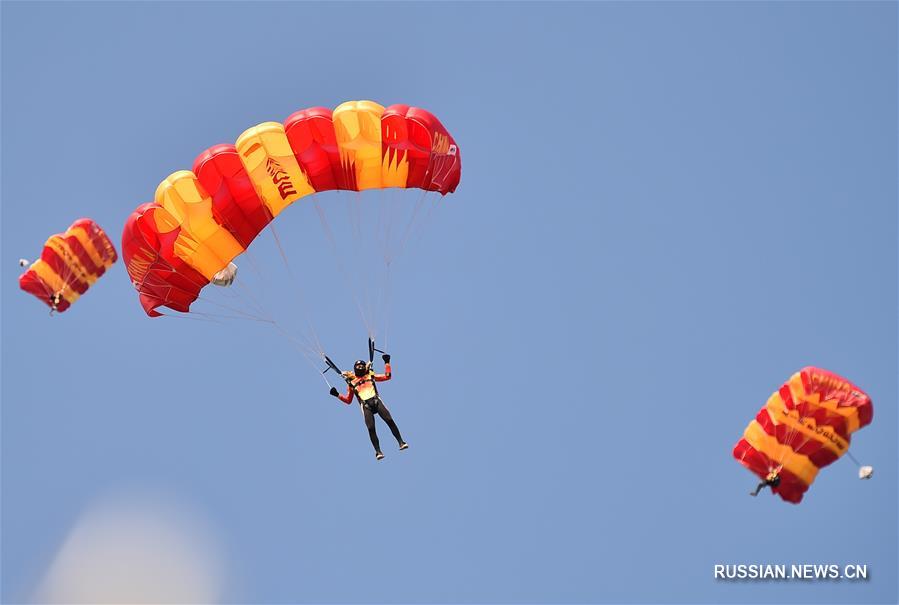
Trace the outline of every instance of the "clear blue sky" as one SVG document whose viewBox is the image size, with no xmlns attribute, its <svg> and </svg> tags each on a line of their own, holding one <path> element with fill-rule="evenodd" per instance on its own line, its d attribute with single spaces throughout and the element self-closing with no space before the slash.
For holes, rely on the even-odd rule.
<svg viewBox="0 0 899 605">
<path fill-rule="evenodd" d="M 897 11 L 895 3 L 208 3 L 2 3 L 2 598 L 5 603 L 27 600 L 76 517 L 98 494 L 136 484 L 169 493 L 206 518 L 221 536 L 229 570 L 221 599 L 234 603 L 545 603 L 894 603 L 897 599 Z M 395 266 L 390 335 L 396 378 L 381 390 L 413 448 L 376 464 L 358 412 L 329 398 L 324 384 L 283 337 L 255 322 L 217 323 L 145 318 L 121 262 L 70 311 L 58 317 L 16 287 L 18 257 L 34 257 L 43 239 L 83 215 L 99 221 L 118 243 L 124 219 L 172 170 L 188 169 L 197 153 L 263 120 L 282 120 L 297 109 L 361 98 L 426 107 L 440 117 L 462 147 L 462 186 L 435 213 L 425 233 Z M 852 441 L 856 457 L 878 469 L 872 482 L 859 482 L 848 458 L 825 470 L 800 506 L 746 495 L 756 479 L 732 460 L 729 451 L 759 407 L 782 381 L 803 365 L 818 365 L 847 375 L 874 397 L 876 419 Z M 365 333 L 311 206 L 287 210 L 278 225 L 322 340 L 343 364 L 364 353 Z M 867 563 L 869 582 L 715 582 L 714 563 Z M 254 258 L 276 277 L 282 268 L 276 250 L 262 240 Z M 288 309 L 292 290 L 273 285 L 267 299 Z"/>
</svg>

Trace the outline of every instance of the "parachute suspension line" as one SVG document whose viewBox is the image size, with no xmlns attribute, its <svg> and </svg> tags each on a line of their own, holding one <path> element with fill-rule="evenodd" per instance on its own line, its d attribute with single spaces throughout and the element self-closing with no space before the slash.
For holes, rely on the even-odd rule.
<svg viewBox="0 0 899 605">
<path fill-rule="evenodd" d="M 323 353 L 315 350 L 304 343 L 298 340 L 277 323 L 273 323 L 274 327 L 285 337 L 289 340 L 312 368 L 318 373 L 318 366 L 314 360 L 315 357 L 323 355 Z"/>
<path fill-rule="evenodd" d="M 789 436 L 790 442 L 792 443 L 795 437 L 802 436 L 803 438 L 801 444 L 797 447 L 790 446 L 790 450 L 784 458 L 781 464 L 785 465 L 795 453 L 799 453 L 812 439 L 811 437 L 802 433 L 797 429 L 791 429 Z M 801 425 L 805 417 L 801 415 L 798 420 Z M 847 448 L 847 454 L 848 452 L 848 446 Z"/>
<path fill-rule="evenodd" d="M 263 314 L 267 316 L 271 325 L 289 341 L 314 369 L 318 370 L 314 363 L 310 357 L 310 354 L 316 352 L 314 346 L 309 342 L 304 342 L 296 338 L 283 327 L 252 293 L 252 289 L 244 283 L 239 278 L 236 282 L 238 286 L 244 290 L 247 296 Z"/>
<path fill-rule="evenodd" d="M 238 319 L 263 323 L 274 324 L 273 320 L 263 317 L 254 316 L 235 310 L 234 311 L 240 313 L 237 315 L 229 315 L 213 314 L 202 311 L 191 311 L 191 313 L 195 313 L 199 315 L 203 315 L 211 317 L 217 317 L 231 319 Z M 228 309 L 228 307 L 221 305 L 216 305 Z M 212 302 L 206 299 L 206 302 Z"/>
<path fill-rule="evenodd" d="M 380 197 L 378 228 L 376 232 L 379 237 L 381 250 L 385 264 L 388 263 L 391 256 L 391 250 L 395 209 L 397 202 L 398 192 L 397 188 L 392 187 L 385 191 L 385 196 Z"/>
<path fill-rule="evenodd" d="M 398 244 L 394 227 L 397 208 L 401 206 L 401 199 L 399 195 L 394 195 L 389 202 L 390 206 L 388 212 L 388 230 L 387 239 L 388 243 L 384 261 L 387 268 L 386 284 L 385 323 L 385 348 L 386 346 L 391 317 L 390 312 L 393 302 L 393 286 L 392 273 L 393 261 L 398 254 Z"/>
<path fill-rule="evenodd" d="M 272 314 L 252 295 L 252 291 L 246 284 L 243 278 L 235 276 L 233 284 L 237 286 L 236 288 L 218 288 L 214 289 L 224 297 L 242 302 L 250 308 L 253 312 L 265 317 L 273 320 Z"/>
<path fill-rule="evenodd" d="M 422 188 L 421 194 L 415 204 L 411 217 L 406 225 L 396 254 L 398 255 L 402 253 L 406 245 L 421 208 L 433 182 L 435 172 L 434 167 L 434 160 L 435 156 L 432 144 L 432 149 L 429 155 L 428 163 L 425 175 L 428 179 L 426 183 Z"/>
<path fill-rule="evenodd" d="M 383 340 L 385 348 L 389 350 L 388 343 L 389 328 L 390 324 L 391 292 L 391 265 L 388 261 L 386 264 L 386 271 L 384 287 L 382 291 L 383 295 Z"/>
<path fill-rule="evenodd" d="M 273 316 L 252 293 L 251 288 L 246 285 L 242 279 L 238 278 L 234 283 L 246 293 L 246 298 L 241 297 L 242 303 L 247 304 L 252 303 L 252 306 L 259 315 L 255 316 L 204 297 L 197 297 L 197 299 L 213 305 L 225 308 L 241 314 L 244 317 L 229 315 L 216 315 L 199 311 L 192 311 L 192 313 L 209 317 L 219 317 L 225 319 L 246 319 L 269 324 L 290 340 L 292 345 L 315 367 L 309 358 L 308 352 L 315 349 L 307 343 L 300 342 L 287 332 Z M 193 319 L 188 315 L 176 315 L 166 314 L 167 316 L 180 317 L 187 319 Z"/>
<path fill-rule="evenodd" d="M 195 300 L 201 301 L 237 314 L 243 317 L 239 317 L 239 318 L 263 322 L 271 322 L 271 320 L 235 307 L 215 301 L 203 296 L 197 296 Z M 192 295 L 192 292 L 167 283 L 167 287 L 171 290 L 180 291 L 187 294 Z M 143 292 L 140 289 L 138 291 Z"/>
<path fill-rule="evenodd" d="M 225 304 L 220 303 L 205 297 L 197 295 L 195 300 L 202 301 L 240 315 L 242 319 L 248 319 L 258 321 L 270 321 L 268 319 Z M 193 292 L 187 290 L 174 285 L 168 282 L 164 287 L 169 291 L 179 291 L 192 297 Z M 135 285 L 138 292 L 143 293 L 144 291 L 143 287 L 150 274 L 148 273 L 140 283 Z M 164 300 L 167 303 L 172 302 L 167 296 Z M 171 272 L 175 273 L 174 269 L 170 268 Z M 174 316 L 170 314 L 163 314 L 167 316 Z"/>
<path fill-rule="evenodd" d="M 781 467 L 784 467 L 791 459 L 794 454 L 798 454 L 809 443 L 813 441 L 813 437 L 796 428 L 790 426 L 786 434 L 787 442 L 789 446 L 783 448 L 783 452 L 778 461 Z M 794 408 L 797 412 L 798 417 L 796 422 L 800 426 L 805 426 L 803 422 L 806 418 L 795 403 L 795 399 L 791 389 L 791 397 L 794 401 Z M 851 436 L 847 441 L 847 447 L 845 453 L 858 467 L 862 467 L 854 457 L 849 449 L 851 442 Z M 798 436 L 802 436 L 802 441 L 796 448 L 793 444 Z"/>
<path fill-rule="evenodd" d="M 386 306 L 386 294 L 388 286 L 390 266 L 388 260 L 389 241 L 387 236 L 389 224 L 385 224 L 385 206 L 389 206 L 395 192 L 392 188 L 388 190 L 383 190 L 378 196 L 378 215 L 377 228 L 373 231 L 374 245 L 377 247 L 381 262 L 372 264 L 377 266 L 379 270 L 375 280 L 373 296 L 374 304 L 374 323 L 379 333 L 386 327 L 388 310 Z M 370 334 L 369 338 L 373 338 L 380 334 Z"/>
<path fill-rule="evenodd" d="M 228 315 L 220 315 L 207 313 L 199 311 L 192 311 L 189 313 L 167 313 L 161 314 L 166 317 L 170 317 L 195 321 L 210 322 L 220 324 L 226 324 L 219 319 L 249 319 L 243 317 Z M 314 370 L 318 371 L 317 365 L 313 362 L 309 352 L 308 346 L 297 340 L 284 330 L 276 321 L 268 319 L 258 319 L 257 321 L 268 323 L 290 340 L 293 345 L 302 355 Z M 200 317 L 194 317 L 195 315 Z"/>
<path fill-rule="evenodd" d="M 799 430 L 790 425 L 786 425 L 787 429 L 784 435 L 786 444 L 780 446 L 780 454 L 774 459 L 778 466 L 782 469 L 787 465 L 793 454 L 804 446 L 805 442 L 798 447 L 794 446 L 794 440 L 800 432 Z M 793 396 L 792 389 L 790 392 L 790 399 L 793 403 L 793 408 L 797 413 L 797 423 L 801 425 L 804 418 L 795 402 L 799 399 Z M 777 431 L 776 428 L 780 424 L 775 424 L 775 440 Z"/>
<path fill-rule="evenodd" d="M 195 300 L 207 303 L 214 306 L 218 307 L 239 315 L 244 319 L 270 323 L 272 322 L 271 318 L 266 317 L 264 313 L 260 315 L 258 314 L 213 300 L 205 296 L 197 296 Z M 181 290 L 181 289 L 173 286 L 172 289 Z"/>
<path fill-rule="evenodd" d="M 291 335 L 288 332 L 281 324 L 278 320 L 274 318 L 271 312 L 267 311 L 253 294 L 250 288 L 238 280 L 237 282 L 240 287 L 245 289 L 247 295 L 261 310 L 270 320 L 273 326 L 295 344 L 301 346 L 313 352 L 315 349 L 314 345 L 306 339 L 306 342 L 299 341 Z"/>
<path fill-rule="evenodd" d="M 249 244 L 239 256 L 247 258 L 254 272 L 261 281 L 265 281 L 264 275 L 249 248 Z M 238 233 L 239 230 L 225 217 L 221 217 L 224 222 L 223 224 L 229 232 L 233 234 Z"/>
<path fill-rule="evenodd" d="M 399 237 L 396 248 L 392 252 L 388 259 L 390 261 L 394 260 L 398 256 L 403 253 L 412 228 L 420 209 L 422 202 L 427 194 L 427 191 L 421 191 L 421 192 L 413 206 L 411 213 L 402 231 L 402 235 Z"/>
<path fill-rule="evenodd" d="M 331 388 L 335 388 L 329 381 L 326 376 L 323 372 L 318 372 L 324 381 L 326 385 L 329 389 Z M 318 370 L 318 368 L 315 369 Z"/>
<path fill-rule="evenodd" d="M 813 441 L 813 437 L 805 433 L 799 429 L 791 426 L 787 433 L 787 438 L 790 445 L 782 456 L 780 462 L 781 466 L 785 466 L 791 459 L 793 455 L 799 453 L 809 442 Z M 793 395 L 791 388 L 791 398 L 794 402 L 794 407 L 798 417 L 796 421 L 798 426 L 805 426 L 804 421 L 807 418 L 795 403 L 796 399 Z M 797 448 L 793 444 L 799 437 L 802 437 L 802 441 Z M 845 453 L 849 453 L 847 442 L 847 449 Z"/>
<path fill-rule="evenodd" d="M 331 252 L 335 259 L 346 284 L 352 295 L 358 310 L 368 332 L 372 332 L 371 324 L 364 311 L 349 274 L 339 254 L 335 238 L 325 215 L 317 200 L 313 199 L 312 203 L 319 217 L 324 232 L 331 248 Z"/>
<path fill-rule="evenodd" d="M 367 194 L 364 200 L 360 191 L 356 193 L 355 212 L 363 227 L 358 240 L 361 249 L 357 249 L 355 265 L 364 267 L 363 273 L 364 285 L 362 294 L 365 302 L 371 325 L 367 336 L 372 339 L 377 333 L 380 327 L 380 321 L 378 305 L 378 293 L 382 279 L 380 267 L 380 241 L 376 215 L 380 212 L 382 198 L 386 195 L 383 189 L 377 189 Z"/>
<path fill-rule="evenodd" d="M 304 335 L 300 334 L 298 338 L 292 334 L 278 320 L 273 320 L 272 324 L 274 328 L 294 345 L 304 356 L 309 361 L 309 355 L 314 354 L 321 355 L 321 347 L 318 342 L 317 337 L 313 340 Z"/>
<path fill-rule="evenodd" d="M 376 198 L 376 218 L 373 222 L 370 233 L 372 256 L 384 258 L 384 240 L 382 236 L 383 230 L 384 208 L 392 188 L 383 188 L 372 198 Z M 382 296 L 384 285 L 384 277 L 380 262 L 374 260 L 370 265 L 374 268 L 371 272 L 372 290 L 372 316 L 375 333 L 369 334 L 369 338 L 373 338 L 383 326 L 383 319 Z"/>
<path fill-rule="evenodd" d="M 277 321 L 272 315 L 252 293 L 252 289 L 239 279 L 235 281 L 239 287 L 243 289 L 250 300 L 268 317 L 271 324 L 278 332 L 288 340 L 291 344 L 302 356 L 311 367 L 317 371 L 317 367 L 312 359 L 311 355 L 316 353 L 320 354 L 321 349 L 320 345 L 317 352 L 314 345 L 301 335 L 305 342 L 296 338 Z M 314 332 L 310 322 L 310 329 L 314 336 Z M 315 341 L 317 345 L 317 335 Z"/>
<path fill-rule="evenodd" d="M 281 257 L 297 295 L 305 322 L 314 343 L 320 353 L 322 349 L 319 338 L 310 317 L 310 312 L 306 304 L 302 289 L 298 280 L 289 263 L 287 255 L 282 245 L 279 237 L 272 223 L 269 223 L 269 227 L 279 251 Z"/>
<path fill-rule="evenodd" d="M 259 311 L 262 315 L 274 320 L 273 314 L 265 308 L 263 304 L 253 295 L 251 287 L 247 285 L 242 278 L 236 277 L 233 283 L 237 286 L 236 290 L 239 292 L 243 292 L 243 296 L 246 296 L 246 300 L 253 305 L 253 307 Z"/>
<path fill-rule="evenodd" d="M 272 314 L 259 303 L 252 294 L 249 287 L 247 287 L 243 281 L 244 280 L 236 279 L 235 284 L 238 288 L 243 290 L 248 299 L 253 305 L 255 309 L 259 312 L 261 316 L 265 317 L 273 323 L 277 323 Z"/>
<path fill-rule="evenodd" d="M 311 366 L 317 370 L 316 366 L 309 356 L 309 351 L 315 350 L 307 343 L 300 342 L 287 332 L 274 318 L 270 312 L 252 294 L 251 290 L 242 279 L 236 279 L 237 286 L 243 289 L 247 298 L 241 301 L 247 304 L 248 299 L 253 304 L 250 305 L 258 316 L 217 302 L 203 296 L 199 296 L 195 299 L 238 313 L 240 316 L 215 315 L 195 310 L 191 313 L 209 318 L 218 317 L 225 319 L 246 319 L 270 324 L 290 340 L 293 345 L 303 356 Z M 264 274 L 260 269 L 249 249 L 245 249 L 244 254 L 248 260 L 261 281 L 266 281 Z M 272 232 L 289 274 L 294 276 L 273 226 L 270 222 Z M 224 323 L 213 319 L 203 319 L 191 317 L 187 314 L 164 314 L 169 317 L 177 317 L 199 321 L 213 321 L 217 323 Z M 170 289 L 181 290 L 189 294 L 191 293 L 167 283 Z M 310 330 L 317 340 L 314 330 L 309 323 Z M 169 268 L 174 274 L 174 270 L 169 264 Z M 305 317 L 308 323 L 308 316 Z"/>
<path fill-rule="evenodd" d="M 801 444 L 797 447 L 784 448 L 785 450 L 789 450 L 786 454 L 781 456 L 779 463 L 781 467 L 784 467 L 794 454 L 800 453 L 801 449 L 805 447 L 809 442 L 813 440 L 811 436 L 805 435 Z M 851 436 L 847 441 L 847 447 L 844 453 L 858 468 L 862 468 L 863 465 L 856 459 L 849 448 L 851 444 Z M 789 442 L 792 442 L 794 436 L 800 432 L 795 429 L 792 429 L 787 433 Z M 801 424 L 805 416 L 800 416 L 798 422 Z"/>
<path fill-rule="evenodd" d="M 290 266 L 288 259 L 275 229 L 271 222 L 268 226 L 273 236 L 275 242 L 278 248 L 281 257 L 287 271 L 292 281 L 296 282 L 295 276 Z"/>
<path fill-rule="evenodd" d="M 447 159 L 447 156 L 439 156 L 436 163 L 437 165 L 431 174 L 428 186 L 425 191 L 426 194 L 431 193 L 430 187 L 433 183 L 433 179 L 435 175 L 441 172 Z M 441 197 L 438 197 L 433 204 L 429 205 L 428 211 L 425 216 L 424 223 L 420 229 L 420 232 L 423 232 L 430 222 L 430 219 L 433 213 L 433 209 L 439 204 Z"/>
<path fill-rule="evenodd" d="M 442 198 L 438 197 L 432 201 L 434 203 L 429 203 L 427 211 L 425 217 L 421 226 L 419 230 L 419 236 L 423 235 L 428 229 L 432 221 L 432 217 L 435 213 L 435 208 L 442 206 Z"/>
<path fill-rule="evenodd" d="M 220 319 L 227 319 L 232 320 L 241 319 L 251 321 L 256 321 L 262 323 L 271 323 L 270 320 L 258 318 L 246 317 L 231 315 L 213 314 L 200 311 L 192 311 L 189 313 L 183 313 L 179 312 L 171 313 L 161 313 L 162 316 L 197 321 L 210 321 L 215 323 L 224 324 Z"/>
<path fill-rule="evenodd" d="M 390 319 L 391 289 L 391 269 L 393 257 L 393 247 L 392 234 L 393 218 L 398 195 L 396 188 L 390 188 L 386 196 L 380 196 L 378 224 L 378 228 L 375 233 L 379 241 L 383 266 L 383 274 L 376 282 L 376 326 L 384 331 L 384 339 L 386 337 Z"/>
<path fill-rule="evenodd" d="M 219 324 L 225 324 L 221 320 L 215 319 L 207 318 L 207 314 L 198 312 L 188 313 L 183 313 L 178 312 L 174 313 L 160 313 L 161 316 L 169 318 L 180 319 L 202 322 L 209 322 Z"/>
<path fill-rule="evenodd" d="M 363 238 L 367 239 L 370 235 L 370 231 L 361 229 L 362 219 L 361 192 L 355 191 L 350 194 L 345 208 L 352 231 L 351 236 L 352 245 L 349 260 L 350 267 L 365 266 L 366 270 L 354 272 L 352 285 L 360 294 L 362 307 L 367 318 L 367 328 L 369 336 L 374 328 L 375 317 L 373 317 L 370 296 L 370 286 L 371 272 L 368 268 L 368 263 L 362 261 L 368 242 L 363 242 Z"/>
<path fill-rule="evenodd" d="M 855 463 L 857 467 L 861 468 L 862 464 L 858 462 L 858 461 L 852 454 L 847 447 L 846 455 Z"/>
<path fill-rule="evenodd" d="M 248 284 L 245 280 L 238 278 L 235 282 L 245 298 L 253 303 L 254 308 L 259 309 L 263 314 L 272 319 L 274 323 L 278 323 L 273 312 L 254 294 L 252 286 Z M 244 252 L 259 282 L 260 287 L 264 290 L 270 281 L 262 270 L 261 265 L 255 258 L 248 247 Z"/>
<path fill-rule="evenodd" d="M 361 192 L 357 190 L 353 190 L 353 195 L 349 196 L 350 200 L 346 209 L 352 230 L 354 251 L 358 254 L 361 237 L 362 239 L 361 222 L 360 216 L 361 212 Z"/>
<path fill-rule="evenodd" d="M 61 237 L 55 242 L 59 246 L 51 246 L 52 250 L 62 257 L 64 269 L 60 277 L 63 284 L 60 290 L 54 291 L 50 288 L 45 286 L 45 290 L 48 290 L 48 299 L 52 299 L 58 296 L 62 299 L 72 288 L 73 277 L 76 277 L 75 267 L 76 258 L 71 252 L 68 242 L 65 237 Z M 79 273 L 76 278 L 87 286 L 88 282 L 86 276 Z M 51 308 L 51 316 L 55 310 L 55 308 Z M 77 260 L 78 266 L 80 266 L 80 260 Z"/>
<path fill-rule="evenodd" d="M 395 221 L 396 208 L 398 204 L 398 196 L 394 192 L 389 201 L 389 205 L 384 240 L 385 238 L 384 257 L 385 264 L 389 264 L 394 255 L 394 245 L 393 236 L 394 232 L 393 228 Z"/>
<path fill-rule="evenodd" d="M 427 191 L 422 201 L 422 210 L 418 218 L 418 222 L 410 237 L 411 245 L 417 245 L 414 243 L 421 240 L 423 234 L 430 223 L 430 219 L 433 213 L 433 210 L 440 201 L 442 197 L 431 195 L 433 192 Z"/>
<path fill-rule="evenodd" d="M 386 240 L 382 237 L 381 237 L 385 230 L 384 224 L 385 216 L 384 218 L 385 211 L 386 199 L 388 192 L 393 192 L 392 188 L 388 190 L 383 190 L 384 195 L 378 195 L 378 206 L 377 219 L 375 225 L 374 234 L 376 241 L 383 254 L 386 244 Z"/>
<path fill-rule="evenodd" d="M 250 251 L 249 247 L 243 251 L 245 252 L 241 255 L 246 257 L 250 264 L 253 271 L 260 280 L 261 281 L 266 281 L 264 273 L 261 269 L 254 256 Z"/>
<path fill-rule="evenodd" d="M 242 315 L 246 319 L 252 319 L 258 321 L 271 323 L 273 321 L 269 318 L 264 318 L 214 301 L 198 294 L 195 299 L 217 306 Z M 169 291 L 173 290 L 181 292 L 193 297 L 193 292 L 177 287 L 170 283 L 164 285 Z M 150 274 L 149 271 L 144 277 L 139 285 L 135 285 L 138 292 L 144 293 L 143 286 Z M 200 242 L 201 246 L 212 255 L 216 256 L 215 251 L 206 243 Z M 166 263 L 171 274 L 177 274 L 174 268 L 167 260 Z M 166 297 L 166 303 L 173 302 Z M 167 316 L 174 316 L 170 314 L 164 314 Z M 228 225 L 224 225 L 227 229 Z"/>
<path fill-rule="evenodd" d="M 781 469 L 785 467 L 795 453 L 801 450 L 809 441 L 808 435 L 797 448 L 793 443 L 800 434 L 800 431 L 789 425 L 786 434 L 786 445 L 782 446 L 781 453 L 777 461 Z M 804 416 L 798 415 L 797 422 L 801 426 Z M 798 407 L 794 405 L 794 409 L 800 414 Z"/>
<path fill-rule="evenodd" d="M 348 254 L 350 267 L 362 265 L 367 267 L 368 263 L 360 263 L 361 252 L 365 247 L 362 242 L 363 236 L 367 236 L 369 232 L 361 230 L 362 219 L 361 193 L 357 190 L 345 196 L 341 190 L 338 197 L 343 201 L 341 211 L 346 213 L 346 221 L 350 228 L 350 237 L 351 245 L 343 248 L 351 250 Z M 349 287 L 353 292 L 368 333 L 372 333 L 374 321 L 371 312 L 371 306 L 368 298 L 370 271 L 354 272 L 351 277 L 347 274 L 346 279 Z M 340 257 L 340 249 L 336 246 L 336 240 L 332 243 L 335 256 Z"/>
<path fill-rule="evenodd" d="M 55 294 L 51 288 L 42 280 L 37 280 L 37 283 L 40 284 L 43 289 L 48 301 L 52 300 Z M 50 315 L 52 316 L 54 310 L 51 306 L 51 311 Z"/>
<path fill-rule="evenodd" d="M 264 306 L 252 293 L 252 289 L 245 284 L 241 279 L 236 280 L 238 287 L 242 288 L 248 300 L 252 301 L 254 308 L 269 319 L 275 328 L 290 339 L 295 347 L 298 343 L 280 324 L 275 318 L 273 313 Z M 289 264 L 287 257 L 271 221 L 267 225 L 270 229 L 291 281 L 298 291 L 300 301 L 302 306 L 302 292 Z M 268 281 L 248 246 L 244 250 L 243 254 L 248 260 L 254 272 L 263 284 Z M 308 316 L 308 311 L 304 308 L 304 318 L 311 333 L 316 343 L 319 342 Z M 225 221 L 225 225 L 232 233 L 237 231 L 229 221 Z M 308 342 L 301 345 L 305 347 L 312 348 Z"/>
<path fill-rule="evenodd" d="M 318 373 L 318 367 L 310 356 L 312 352 L 322 354 L 320 345 L 317 351 L 307 343 L 300 342 L 290 334 L 281 326 L 252 294 L 251 290 L 242 279 L 235 279 L 236 284 L 247 293 L 247 299 L 252 302 L 259 316 L 244 311 L 215 301 L 203 296 L 197 296 L 195 300 L 202 301 L 238 314 L 239 315 L 223 315 L 194 310 L 189 313 L 160 313 L 164 316 L 195 321 L 210 322 L 220 324 L 225 324 L 221 319 L 235 320 L 240 319 L 255 321 L 272 325 L 275 329 L 282 333 L 302 355 L 314 370 Z M 190 291 L 180 288 L 169 283 L 165 288 L 193 295 Z M 143 285 L 149 275 L 148 273 L 140 283 L 136 285 L 139 292 L 143 292 Z M 169 265 L 169 272 L 175 273 L 174 269 Z M 264 278 L 263 273 L 258 271 L 260 278 Z M 253 265 L 252 255 L 248 255 Z M 166 302 L 171 302 L 166 298 Z M 246 304 L 247 300 L 242 300 Z"/>
<path fill-rule="evenodd" d="M 348 380 L 344 377 L 340 369 L 326 354 L 322 354 L 322 358 L 325 362 L 326 366 L 325 370 L 321 371 L 320 374 L 329 388 L 335 388 L 326 377 L 328 371 L 333 371 L 342 377 L 349 384 Z"/>
</svg>

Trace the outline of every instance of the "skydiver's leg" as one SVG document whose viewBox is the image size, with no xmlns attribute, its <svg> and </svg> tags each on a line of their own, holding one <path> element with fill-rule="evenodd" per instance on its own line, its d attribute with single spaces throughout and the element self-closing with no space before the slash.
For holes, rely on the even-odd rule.
<svg viewBox="0 0 899 605">
<path fill-rule="evenodd" d="M 405 443 L 402 438 L 398 428 L 383 400 L 379 402 L 378 410 L 379 414 L 386 424 L 387 424 L 398 443 L 401 447 Z"/>
<path fill-rule="evenodd" d="M 372 411 L 366 406 L 362 405 L 363 413 L 366 427 L 368 430 L 371 442 L 377 454 L 380 454 L 379 440 L 376 431 L 374 415 Z"/>
<path fill-rule="evenodd" d="M 766 487 L 767 483 L 768 482 L 762 481 L 756 488 L 754 492 L 750 492 L 751 497 L 752 496 L 757 496 L 764 487 Z"/>
</svg>

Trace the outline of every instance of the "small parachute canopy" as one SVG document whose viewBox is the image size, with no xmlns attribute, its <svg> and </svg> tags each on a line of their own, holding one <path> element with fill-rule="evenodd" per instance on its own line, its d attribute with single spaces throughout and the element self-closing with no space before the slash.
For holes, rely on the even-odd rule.
<svg viewBox="0 0 899 605">
<path fill-rule="evenodd" d="M 872 466 L 861 466 L 859 469 L 859 479 L 865 480 L 866 479 L 870 479 L 873 474 L 874 470 Z"/>
<path fill-rule="evenodd" d="M 211 283 L 216 286 L 223 287 L 228 287 L 232 285 L 236 276 L 238 267 L 233 262 L 229 262 L 227 267 L 216 273 L 212 278 Z"/>
<path fill-rule="evenodd" d="M 45 243 L 40 258 L 29 265 L 27 259 L 19 259 L 20 266 L 29 268 L 19 277 L 20 288 L 36 297 L 57 312 L 63 312 L 93 285 L 117 259 L 116 250 L 104 231 L 91 219 L 83 218 L 74 222 L 64 233 L 51 236 Z"/>
<path fill-rule="evenodd" d="M 799 503 L 821 469 L 835 461 L 848 451 L 852 433 L 872 422 L 873 406 L 870 397 L 855 385 L 838 375 L 816 367 L 806 367 L 796 373 L 773 394 L 749 424 L 733 450 L 733 457 L 763 480 L 773 471 L 779 468 L 780 483 L 771 490 L 789 503 Z"/>
</svg>

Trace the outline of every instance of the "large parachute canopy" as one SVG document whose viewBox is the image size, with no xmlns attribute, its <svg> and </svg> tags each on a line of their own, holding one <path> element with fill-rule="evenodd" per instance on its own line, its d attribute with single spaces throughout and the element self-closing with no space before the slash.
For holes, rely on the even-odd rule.
<svg viewBox="0 0 899 605">
<path fill-rule="evenodd" d="M 125 224 L 122 245 L 127 269 L 146 314 L 160 316 L 159 306 L 186 313 L 206 284 L 231 281 L 222 278 L 222 272 L 286 206 L 305 196 L 326 190 L 361 190 L 387 188 L 414 188 L 446 194 L 455 191 L 461 176 L 461 156 L 454 140 L 436 117 L 425 110 L 404 105 L 385 107 L 371 101 L 349 101 L 333 110 L 317 107 L 296 112 L 283 123 L 265 122 L 243 132 L 233 145 L 216 145 L 198 155 L 191 171 L 177 171 L 165 179 L 156 190 L 155 201 L 137 207 Z"/>
<path fill-rule="evenodd" d="M 748 426 L 733 451 L 734 458 L 763 480 L 772 472 L 778 472 L 781 482 L 771 490 L 788 502 L 799 503 L 820 469 L 834 462 L 848 451 L 852 433 L 872 422 L 873 408 L 871 398 L 855 385 L 836 374 L 816 367 L 806 367 L 796 373 L 773 394 Z"/>
<path fill-rule="evenodd" d="M 21 289 L 32 294 L 59 313 L 65 311 L 117 261 L 117 254 L 113 244 L 103 230 L 91 219 L 83 218 L 75 221 L 64 233 L 52 235 L 45 243 L 39 259 L 29 265 L 25 259 L 20 259 L 20 266 L 28 266 L 27 270 L 18 278 Z"/>
</svg>

